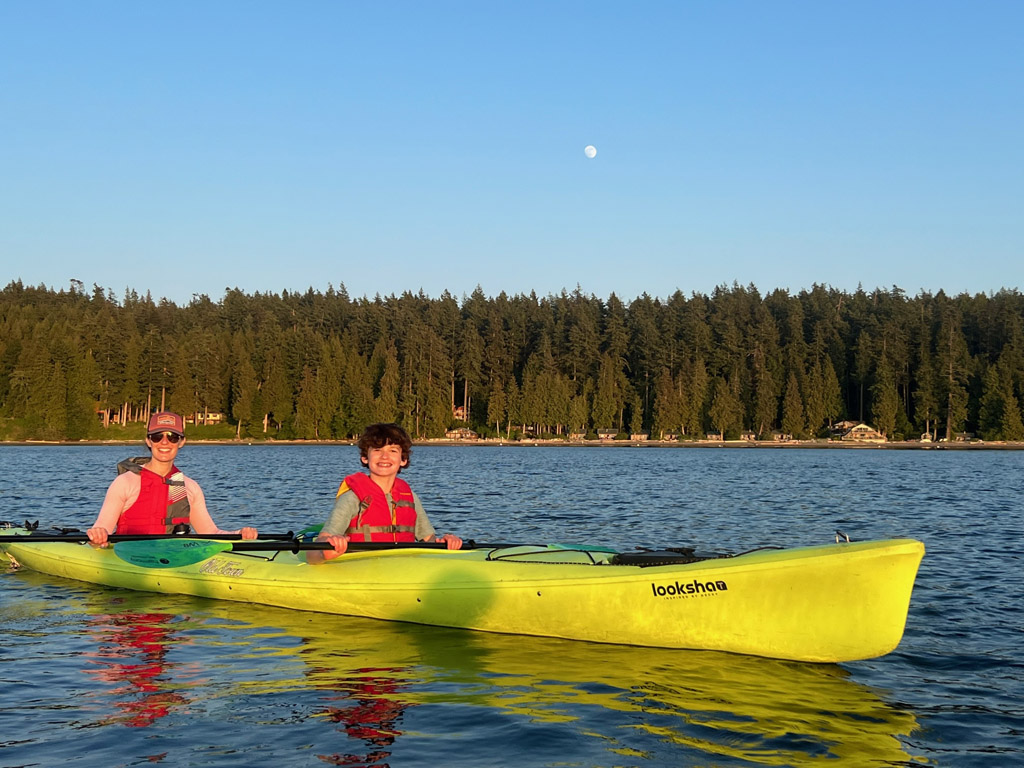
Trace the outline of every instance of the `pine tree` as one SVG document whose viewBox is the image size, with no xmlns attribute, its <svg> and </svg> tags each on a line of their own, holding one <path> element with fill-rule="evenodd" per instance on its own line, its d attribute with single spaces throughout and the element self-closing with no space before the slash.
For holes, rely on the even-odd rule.
<svg viewBox="0 0 1024 768">
<path fill-rule="evenodd" d="M 968 412 L 968 392 L 966 387 L 970 362 L 967 344 L 962 331 L 962 319 L 958 310 L 953 305 L 946 305 L 940 326 L 937 344 L 942 386 L 941 393 L 945 407 L 945 440 L 952 440 L 955 434 L 964 430 Z"/>
<path fill-rule="evenodd" d="M 298 437 L 309 439 L 319 439 L 319 429 L 320 423 L 324 416 L 325 404 L 321 402 L 318 384 L 317 370 L 307 365 L 303 370 L 295 407 L 295 430 Z"/>
<path fill-rule="evenodd" d="M 825 424 L 826 418 L 826 401 L 824 377 L 820 361 L 816 360 L 805 379 L 805 386 L 803 396 L 807 428 L 810 437 L 817 437 Z"/>
<path fill-rule="evenodd" d="M 375 386 L 375 395 L 373 411 L 375 422 L 393 423 L 397 420 L 399 411 L 398 402 L 401 380 L 397 350 L 392 339 L 385 344 L 381 338 L 374 352 L 374 359 L 371 365 L 371 372 L 377 375 Z"/>
<path fill-rule="evenodd" d="M 710 381 L 703 358 L 698 356 L 693 362 L 690 368 L 686 390 L 689 396 L 684 398 L 684 416 L 685 434 L 697 438 L 705 435 L 705 413 Z"/>
<path fill-rule="evenodd" d="M 1014 394 L 1011 371 L 1007 367 L 998 363 L 987 366 L 983 379 L 983 388 L 980 402 L 979 421 L 979 431 L 985 440 L 1010 440 L 1014 441 L 1024 439 L 1024 433 L 1019 402 Z"/>
<path fill-rule="evenodd" d="M 567 321 L 567 369 L 572 380 L 577 381 L 591 376 L 596 372 L 599 358 L 600 337 L 598 328 L 601 309 L 600 304 L 594 300 L 583 297 L 578 287 L 572 296 Z"/>
<path fill-rule="evenodd" d="M 621 400 L 621 394 L 618 390 L 618 379 L 613 358 L 606 352 L 600 359 L 597 384 L 592 406 L 592 415 L 595 427 L 599 429 L 613 428 L 616 424 L 616 415 L 619 409 Z"/>
<path fill-rule="evenodd" d="M 507 395 L 503 387 L 491 381 L 487 410 L 487 426 L 494 425 L 496 434 L 500 436 L 502 425 L 505 421 L 508 414 L 507 399 Z"/>
<path fill-rule="evenodd" d="M 66 404 L 67 411 L 65 435 L 70 440 L 86 439 L 94 435 L 98 422 L 96 417 L 101 375 L 98 366 L 93 358 L 91 351 L 87 351 L 73 360 L 67 377 Z"/>
<path fill-rule="evenodd" d="M 805 423 L 804 408 L 796 373 L 790 370 L 783 398 L 783 410 L 781 426 L 783 432 L 796 437 L 803 436 L 805 429 Z"/>
<path fill-rule="evenodd" d="M 582 434 L 589 433 L 590 422 L 589 418 L 593 387 L 592 380 L 588 379 L 584 383 L 581 391 L 572 396 L 570 404 L 570 414 L 569 431 Z"/>
<path fill-rule="evenodd" d="M 1001 439 L 1005 404 L 1003 386 L 995 365 L 989 365 L 986 369 L 983 379 L 983 392 L 980 403 L 979 424 L 979 430 L 982 437 L 987 440 L 996 440 Z"/>
<path fill-rule="evenodd" d="M 372 377 L 368 366 L 362 355 L 351 351 L 356 344 L 354 336 L 349 330 L 341 343 L 334 337 L 328 350 L 329 364 L 324 371 L 330 384 L 324 387 L 323 394 L 330 411 L 332 402 L 337 402 L 334 412 L 334 419 L 331 423 L 331 435 L 336 438 L 354 437 L 359 435 L 366 426 L 376 420 L 378 403 L 374 397 Z"/>
<path fill-rule="evenodd" d="M 742 407 L 731 386 L 726 380 L 718 378 L 714 380 L 713 387 L 714 392 L 709 412 L 712 426 L 727 439 L 737 437 L 742 428 Z"/>
<path fill-rule="evenodd" d="M 754 389 L 754 402 L 753 425 L 755 433 L 760 437 L 771 431 L 776 421 L 779 403 L 774 376 L 762 349 L 755 349 L 753 356 L 753 371 L 752 378 Z"/>
<path fill-rule="evenodd" d="M 142 387 L 143 373 L 143 339 L 134 329 L 123 346 L 123 381 L 120 389 L 117 405 L 120 409 L 121 423 L 126 424 L 133 420 L 135 414 L 143 411 L 145 400 Z"/>
<path fill-rule="evenodd" d="M 230 413 L 236 424 L 236 440 L 253 434 L 254 423 L 258 418 L 256 410 L 258 391 L 257 375 L 252 363 L 253 350 L 240 330 L 233 337 L 230 374 L 231 400 Z"/>
<path fill-rule="evenodd" d="M 1024 422 L 1021 411 L 1020 402 L 1011 389 L 1007 387 L 1004 391 L 1004 402 L 1002 426 L 1002 436 L 1005 441 L 1024 441 Z"/>
<path fill-rule="evenodd" d="M 898 414 L 900 410 L 899 396 L 896 388 L 893 374 L 887 358 L 883 357 L 876 375 L 875 383 L 872 389 L 872 412 L 876 428 L 885 436 L 891 439 L 894 433 Z"/>
<path fill-rule="evenodd" d="M 188 418 L 193 417 L 198 411 L 200 407 L 196 382 L 191 370 L 189 357 L 186 353 L 187 342 L 183 338 L 182 343 L 175 345 L 173 353 L 172 370 L 172 381 L 166 407 Z"/>
<path fill-rule="evenodd" d="M 938 406 L 936 380 L 930 344 L 930 334 L 927 328 L 922 328 L 919 346 L 918 361 L 915 379 L 915 387 L 912 395 L 914 403 L 914 416 L 918 428 L 931 439 L 936 431 L 935 426 L 939 412 Z"/>
<path fill-rule="evenodd" d="M 64 367 L 60 361 L 54 361 L 50 369 L 50 374 L 40 388 L 38 392 L 39 397 L 38 402 L 43 406 L 43 423 L 42 434 L 45 439 L 56 440 L 64 439 L 67 435 L 68 408 L 67 401 L 67 382 Z"/>
<path fill-rule="evenodd" d="M 466 421 L 470 421 L 472 417 L 472 408 L 473 398 L 482 378 L 482 366 L 484 354 L 483 341 L 476 327 L 468 322 L 464 322 L 462 326 L 459 343 L 457 362 L 458 367 L 457 374 L 462 378 L 463 389 L 461 396 Z"/>
<path fill-rule="evenodd" d="M 822 382 L 824 402 L 824 414 L 830 426 L 843 415 L 843 401 L 842 390 L 834 367 L 831 358 L 825 356 L 822 372 Z"/>
<path fill-rule="evenodd" d="M 294 411 L 292 386 L 289 380 L 283 353 L 278 345 L 267 350 L 267 356 L 262 374 L 261 399 L 264 411 L 264 432 L 268 431 L 269 425 L 272 421 L 278 433 L 292 419 Z"/>
<path fill-rule="evenodd" d="M 682 423 L 682 409 L 677 387 L 668 368 L 663 366 L 655 382 L 655 393 L 653 409 L 653 421 L 651 434 L 663 439 L 666 433 L 680 430 Z"/>
<path fill-rule="evenodd" d="M 643 401 L 639 393 L 634 391 L 629 395 L 628 404 L 630 414 L 629 421 L 629 431 L 631 435 L 643 433 L 644 421 Z"/>
<path fill-rule="evenodd" d="M 514 378 L 510 378 L 507 384 L 507 412 L 506 439 L 511 439 L 511 428 L 513 424 L 519 425 L 525 431 L 525 425 L 522 413 L 522 398 L 520 390 Z"/>
</svg>

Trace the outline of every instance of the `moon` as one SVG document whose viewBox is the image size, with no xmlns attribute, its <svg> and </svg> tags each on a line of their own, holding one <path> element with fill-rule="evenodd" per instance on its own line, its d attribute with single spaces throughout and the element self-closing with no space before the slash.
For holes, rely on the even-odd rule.
<svg viewBox="0 0 1024 768">
<path fill-rule="evenodd" d="M 592 159 L 596 156 L 597 152 L 596 148 L 592 145 L 587 145 L 584 150 L 586 157 Z"/>
</svg>

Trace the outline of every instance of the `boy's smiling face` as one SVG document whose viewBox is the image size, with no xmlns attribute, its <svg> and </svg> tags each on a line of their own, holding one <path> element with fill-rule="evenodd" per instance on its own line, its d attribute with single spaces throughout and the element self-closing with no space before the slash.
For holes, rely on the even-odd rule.
<svg viewBox="0 0 1024 768">
<path fill-rule="evenodd" d="M 383 478 L 394 478 L 407 463 L 402 457 L 402 446 L 390 443 L 380 448 L 370 448 L 367 453 L 367 457 L 362 460 L 372 476 Z"/>
</svg>

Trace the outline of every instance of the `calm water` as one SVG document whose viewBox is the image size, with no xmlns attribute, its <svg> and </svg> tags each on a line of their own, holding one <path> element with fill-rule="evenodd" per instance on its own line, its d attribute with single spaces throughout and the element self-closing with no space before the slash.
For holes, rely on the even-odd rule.
<svg viewBox="0 0 1024 768">
<path fill-rule="evenodd" d="M 481 540 L 588 542 L 622 546 L 670 544 L 733 552 L 768 544 L 792 546 L 829 542 L 840 529 L 855 539 L 913 536 L 927 545 L 902 646 L 882 659 L 839 665 L 811 665 L 714 653 L 627 648 L 419 627 L 106 589 L 0 567 L 0 768 L 19 766 L 393 766 L 1006 766 L 1024 764 L 1022 513 L 1024 452 L 673 449 L 641 448 L 417 447 L 406 478 L 420 494 L 437 528 Z M 182 453 L 180 466 L 202 483 L 217 521 L 225 528 L 254 523 L 267 532 L 293 530 L 324 519 L 341 476 L 357 468 L 357 450 L 346 446 L 189 446 Z M 87 528 L 126 448 L 0 446 L 0 519 Z"/>
</svg>

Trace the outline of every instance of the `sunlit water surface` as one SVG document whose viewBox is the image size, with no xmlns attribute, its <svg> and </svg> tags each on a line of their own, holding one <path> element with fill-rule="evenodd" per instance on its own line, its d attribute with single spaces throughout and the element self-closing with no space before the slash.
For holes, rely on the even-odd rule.
<svg viewBox="0 0 1024 768">
<path fill-rule="evenodd" d="M 437 529 L 484 541 L 589 542 L 623 547 L 677 545 L 736 552 L 762 545 L 796 546 L 834 541 L 837 529 L 857 540 L 911 535 L 927 545 L 901 647 L 884 658 L 841 665 L 812 665 L 716 653 L 618 647 L 441 629 L 108 589 L 0 567 L 0 768 L 19 766 L 390 766 L 1007 766 L 1024 764 L 1022 513 L 1024 452 L 615 448 L 439 447 L 417 447 L 405 476 L 421 496 Z M 296 530 L 325 518 L 341 476 L 357 469 L 357 450 L 348 446 L 188 446 L 178 464 L 202 484 L 215 518 L 224 528 L 252 524 L 266 531 Z M 117 461 L 133 451 L 117 446 L 47 447 L 0 446 L 0 519 L 85 528 L 94 517 Z"/>
</svg>

